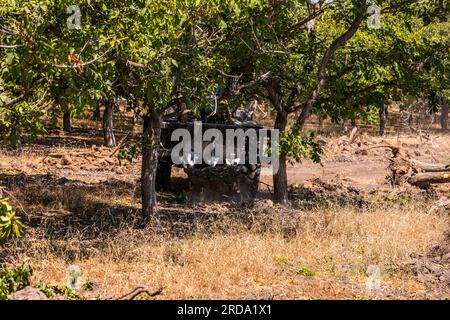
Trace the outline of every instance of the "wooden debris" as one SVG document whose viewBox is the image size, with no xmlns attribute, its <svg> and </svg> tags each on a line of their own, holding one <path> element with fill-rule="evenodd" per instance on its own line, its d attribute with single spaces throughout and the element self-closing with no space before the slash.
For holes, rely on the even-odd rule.
<svg viewBox="0 0 450 320">
<path fill-rule="evenodd" d="M 450 183 L 450 164 L 434 164 L 422 162 L 411 158 L 409 154 L 403 154 L 399 148 L 395 147 L 390 147 L 393 154 L 388 168 L 390 172 L 387 178 L 392 185 L 400 185 L 407 183 L 422 188 L 427 188 L 434 184 Z"/>
<path fill-rule="evenodd" d="M 450 173 L 436 172 L 431 173 L 429 172 L 425 172 L 423 173 L 418 173 L 412 176 L 408 179 L 408 182 L 413 185 L 426 188 L 433 184 L 450 183 Z"/>
<path fill-rule="evenodd" d="M 124 295 L 117 298 L 113 298 L 110 300 L 132 300 L 141 294 L 145 294 L 150 297 L 154 297 L 161 294 L 163 292 L 163 288 L 162 287 L 156 290 L 151 292 L 146 288 L 142 286 L 138 286 L 128 293 Z"/>
<path fill-rule="evenodd" d="M 353 143 L 355 140 L 357 136 L 358 129 L 359 128 L 355 126 L 352 130 L 349 137 L 348 142 L 349 145 Z"/>
</svg>

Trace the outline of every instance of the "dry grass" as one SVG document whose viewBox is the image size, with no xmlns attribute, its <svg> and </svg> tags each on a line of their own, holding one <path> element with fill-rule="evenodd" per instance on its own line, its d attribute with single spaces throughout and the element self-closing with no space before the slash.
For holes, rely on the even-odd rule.
<svg viewBox="0 0 450 320">
<path fill-rule="evenodd" d="M 362 296 L 378 298 L 420 298 L 427 291 L 404 266 L 412 252 L 423 253 L 432 245 L 441 241 L 449 226 L 449 215 L 428 214 L 429 203 L 422 199 L 385 202 L 381 200 L 359 208 L 351 206 L 328 206 L 308 210 L 288 209 L 267 205 L 262 201 L 254 208 L 238 208 L 221 204 L 186 206 L 169 201 L 172 195 L 160 195 L 162 230 L 156 230 L 150 226 L 142 230 L 133 225 L 139 214 L 139 187 L 133 177 L 119 177 L 124 181 L 111 181 L 109 176 L 103 177 L 108 183 L 94 181 L 94 172 L 76 183 L 58 184 L 59 175 L 70 178 L 70 173 L 47 167 L 33 168 L 37 158 L 51 151 L 64 151 L 75 147 L 84 148 L 83 142 L 63 139 L 60 146 L 32 146 L 32 152 L 27 150 L 21 155 L 0 151 L 0 163 L 26 173 L 28 181 L 11 190 L 26 210 L 27 236 L 0 250 L 0 259 L 12 265 L 28 260 L 35 270 L 35 281 L 65 285 L 67 278 L 66 268 L 73 263 L 80 266 L 84 280 L 96 283 L 94 291 L 84 293 L 89 297 L 117 297 L 141 284 L 151 289 L 164 287 L 163 294 L 157 297 L 166 299 L 201 298 L 286 298 L 299 299 L 326 298 L 351 299 Z M 450 140 L 445 136 L 434 136 L 437 142 L 421 143 L 417 138 L 401 139 L 402 146 L 429 158 L 448 159 L 447 146 Z M 368 292 L 365 287 L 367 267 L 371 265 L 379 265 L 382 271 L 383 292 Z M 370 144 L 398 143 L 396 135 L 383 138 L 370 137 Z M 381 149 L 380 156 L 373 151 L 369 156 L 382 160 L 384 155 Z M 354 152 L 350 149 L 348 156 L 355 163 L 366 158 L 354 160 Z M 298 271 L 302 269 L 316 274 L 312 277 Z M 276 257 L 288 263 L 274 261 Z M 139 173 L 132 167 L 129 172 Z M 55 176 L 46 177 L 48 171 Z"/>
<path fill-rule="evenodd" d="M 383 296 L 410 297 L 424 289 L 403 266 L 412 252 L 424 252 L 431 244 L 439 242 L 448 226 L 448 216 L 428 214 L 425 206 L 409 205 L 405 207 L 382 207 L 359 210 L 352 208 L 326 208 L 304 212 L 293 210 L 278 210 L 272 207 L 264 208 L 254 224 L 244 223 L 230 212 L 222 214 L 210 227 L 195 226 L 197 231 L 181 237 L 175 236 L 170 232 L 124 227 L 116 233 L 106 233 L 95 239 L 87 240 L 78 232 L 63 240 L 51 240 L 34 234 L 21 241 L 21 249 L 15 249 L 14 261 L 28 260 L 35 269 L 35 278 L 46 282 L 64 284 L 67 278 L 66 269 L 71 264 L 80 265 L 85 281 L 89 280 L 100 286 L 88 296 L 104 298 L 118 296 L 138 285 L 143 285 L 150 288 L 165 287 L 161 298 L 175 299 L 226 298 L 351 298 L 362 295 L 371 296 L 364 288 L 367 277 L 365 271 L 369 265 L 379 265 L 382 270 L 382 284 L 386 290 Z M 301 268 L 315 272 L 315 277 L 308 277 L 298 273 Z M 287 259 L 287 263 L 273 261 L 275 257 Z"/>
</svg>

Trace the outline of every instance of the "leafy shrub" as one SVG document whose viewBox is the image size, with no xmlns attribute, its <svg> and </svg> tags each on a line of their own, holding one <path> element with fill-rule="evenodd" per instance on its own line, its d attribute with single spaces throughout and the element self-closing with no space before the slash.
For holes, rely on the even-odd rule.
<svg viewBox="0 0 450 320">
<path fill-rule="evenodd" d="M 297 132 L 293 131 L 284 132 L 280 140 L 280 149 L 281 153 L 285 155 L 292 164 L 296 162 L 301 162 L 302 158 L 307 158 L 311 159 L 314 163 L 320 163 L 321 157 L 323 153 L 322 147 L 316 140 L 314 134 L 310 134 L 310 136 L 306 137 L 299 136 Z"/>
<path fill-rule="evenodd" d="M 20 266 L 7 271 L 7 269 L 0 271 L 0 300 L 7 300 L 9 295 L 17 291 L 21 290 L 30 285 L 30 281 L 33 274 L 33 270 L 29 264 L 24 263 Z M 32 286 L 43 292 L 47 297 L 51 299 L 57 296 L 62 296 L 68 300 L 77 300 L 84 299 L 78 292 L 66 286 L 50 285 L 42 282 Z"/>
<path fill-rule="evenodd" d="M 19 218 L 16 214 L 11 205 L 9 204 L 8 199 L 0 199 L 0 245 L 2 245 L 9 239 L 22 236 L 23 232 L 23 226 Z"/>
<path fill-rule="evenodd" d="M 0 143 L 8 143 L 13 147 L 17 148 L 22 146 L 23 140 L 26 138 L 34 138 L 39 134 L 45 132 L 45 128 L 40 118 L 44 115 L 44 111 L 35 106 L 22 103 L 4 109 L 0 108 L 0 135 L 1 133 Z"/>
<path fill-rule="evenodd" d="M 55 298 L 57 296 L 62 296 L 67 300 L 80 300 L 84 299 L 78 292 L 71 288 L 66 286 L 51 285 L 44 283 L 40 283 L 34 286 L 37 290 L 38 289 L 44 293 L 49 299 Z"/>
<path fill-rule="evenodd" d="M 11 270 L 4 270 L 0 272 L 0 300 L 6 300 L 9 294 L 13 293 L 26 287 L 30 285 L 30 279 L 33 273 L 32 268 L 27 263 L 23 263 L 22 265 Z"/>
<path fill-rule="evenodd" d="M 316 275 L 316 273 L 312 270 L 311 270 L 306 267 L 301 267 L 297 272 L 298 274 L 303 276 L 312 277 Z"/>
</svg>

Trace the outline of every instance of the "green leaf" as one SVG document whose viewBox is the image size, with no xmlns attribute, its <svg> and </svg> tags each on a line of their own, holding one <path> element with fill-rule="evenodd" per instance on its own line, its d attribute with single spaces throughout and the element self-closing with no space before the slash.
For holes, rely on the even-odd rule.
<svg viewBox="0 0 450 320">
<path fill-rule="evenodd" d="M 175 59 L 171 59 L 171 63 L 176 67 L 178 68 L 179 67 L 178 63 Z"/>
<path fill-rule="evenodd" d="M 227 23 L 223 20 L 221 20 L 219 24 L 219 27 L 222 29 L 226 29 L 227 27 Z"/>
</svg>

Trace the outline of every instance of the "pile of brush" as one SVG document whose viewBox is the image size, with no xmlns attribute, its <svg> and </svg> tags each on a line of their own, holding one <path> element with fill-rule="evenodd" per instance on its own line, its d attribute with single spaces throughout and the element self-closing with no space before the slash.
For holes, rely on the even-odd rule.
<svg viewBox="0 0 450 320">
<path fill-rule="evenodd" d="M 427 188 L 434 184 L 450 183 L 450 164 L 440 164 L 438 163 L 434 164 L 422 162 L 414 159 L 408 154 L 403 154 L 399 148 L 391 146 L 385 146 L 392 150 L 393 155 L 390 160 L 388 180 L 390 181 L 392 185 L 401 185 L 406 182 L 412 185 L 422 188 Z"/>
</svg>

